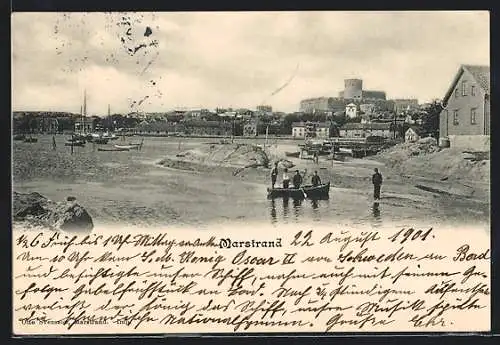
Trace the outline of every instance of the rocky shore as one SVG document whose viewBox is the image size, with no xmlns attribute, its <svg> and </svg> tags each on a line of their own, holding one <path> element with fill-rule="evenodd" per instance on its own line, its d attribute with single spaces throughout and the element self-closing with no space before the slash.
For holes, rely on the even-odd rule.
<svg viewBox="0 0 500 345">
<path fill-rule="evenodd" d="M 62 202 L 55 202 L 50 200 L 38 193 L 34 192 L 27 194 L 13 192 L 13 221 L 24 228 L 31 228 L 35 227 L 48 228 L 53 230 L 74 231 L 91 231 L 94 226 L 92 218 L 83 206 L 78 204 L 74 197 L 68 197 L 66 201 Z"/>
<path fill-rule="evenodd" d="M 409 183 L 422 190 L 439 194 L 452 195 L 480 200 L 484 202 L 489 202 L 490 182 L 490 157 L 489 152 L 475 152 L 454 148 L 439 148 L 434 138 L 424 138 L 414 143 L 403 143 L 390 148 L 372 158 L 383 163 L 389 169 L 398 174 Z"/>
</svg>

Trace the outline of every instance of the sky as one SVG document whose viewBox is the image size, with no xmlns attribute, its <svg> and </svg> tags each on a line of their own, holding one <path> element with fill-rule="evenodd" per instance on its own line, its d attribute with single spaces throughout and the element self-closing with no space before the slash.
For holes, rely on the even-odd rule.
<svg viewBox="0 0 500 345">
<path fill-rule="evenodd" d="M 344 86 L 344 78 L 362 78 L 364 90 L 384 90 L 389 98 L 417 98 L 421 103 L 443 97 L 461 64 L 489 65 L 489 13 L 484 11 L 454 12 L 431 11 L 427 12 L 309 12 L 292 12 L 86 13 L 13 13 L 12 18 L 12 102 L 14 111 L 38 110 L 80 112 L 84 93 L 86 89 L 88 115 L 106 115 L 109 105 L 112 113 L 126 113 L 134 111 L 153 112 L 182 109 L 226 107 L 255 109 L 258 104 L 271 104 L 274 110 L 287 112 L 298 111 L 300 100 L 312 97 L 336 97 Z"/>
</svg>

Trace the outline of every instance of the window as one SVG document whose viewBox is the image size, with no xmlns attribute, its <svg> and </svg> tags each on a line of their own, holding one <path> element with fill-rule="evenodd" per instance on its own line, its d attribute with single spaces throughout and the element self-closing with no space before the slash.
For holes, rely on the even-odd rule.
<svg viewBox="0 0 500 345">
<path fill-rule="evenodd" d="M 459 90 L 457 87 L 455 90 L 455 98 L 458 98 L 459 96 Z"/>
<path fill-rule="evenodd" d="M 458 117 L 459 115 L 458 110 L 454 110 L 453 113 L 453 123 L 454 125 L 458 125 L 459 123 L 459 117 Z"/>
<path fill-rule="evenodd" d="M 476 108 L 473 108 L 472 107 L 470 115 L 472 117 L 470 118 L 471 124 L 476 124 Z"/>
<path fill-rule="evenodd" d="M 475 96 L 476 94 L 476 89 L 475 85 L 472 85 L 471 88 L 471 96 Z"/>
<path fill-rule="evenodd" d="M 467 96 L 467 83 L 464 79 L 464 81 L 462 81 L 462 96 Z"/>
</svg>

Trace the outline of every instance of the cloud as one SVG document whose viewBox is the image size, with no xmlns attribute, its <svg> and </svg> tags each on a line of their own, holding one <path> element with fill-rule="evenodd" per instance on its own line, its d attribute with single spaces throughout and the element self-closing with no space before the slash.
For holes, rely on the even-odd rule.
<svg viewBox="0 0 500 345">
<path fill-rule="evenodd" d="M 300 99 L 316 96 L 335 96 L 343 87 L 343 79 L 353 77 L 363 78 L 365 89 L 385 90 L 389 97 L 417 97 L 422 101 L 442 96 L 460 64 L 489 64 L 489 17 L 487 12 L 324 12 L 131 13 L 15 13 L 12 18 L 13 70 L 13 104 L 15 109 L 38 109 L 42 107 L 53 109 L 78 109 L 83 89 L 89 89 L 89 109 L 101 114 L 106 114 L 108 102 L 117 111 L 130 111 L 141 100 L 148 96 L 141 106 L 143 111 L 162 111 L 176 107 L 221 106 L 254 107 L 265 99 L 277 109 L 288 111 L 297 110 Z M 290 78 L 298 63 L 300 67 L 292 82 L 279 93 L 271 97 L 272 92 Z M 145 27 L 150 27 L 152 34 L 144 37 Z M 66 97 L 50 97 L 58 93 Z"/>
</svg>

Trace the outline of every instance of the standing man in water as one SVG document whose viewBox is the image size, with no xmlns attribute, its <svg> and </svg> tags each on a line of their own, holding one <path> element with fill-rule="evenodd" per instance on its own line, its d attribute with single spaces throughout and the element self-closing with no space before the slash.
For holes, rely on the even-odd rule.
<svg viewBox="0 0 500 345">
<path fill-rule="evenodd" d="M 274 189 L 275 184 L 277 180 L 278 172 L 278 162 L 275 162 L 274 168 L 273 168 L 271 172 L 271 176 L 272 188 Z"/>
<path fill-rule="evenodd" d="M 374 171 L 375 172 L 372 177 L 372 182 L 374 186 L 374 199 L 376 200 L 380 200 L 380 191 L 383 180 L 381 173 L 379 173 L 378 168 L 375 168 Z"/>
</svg>

